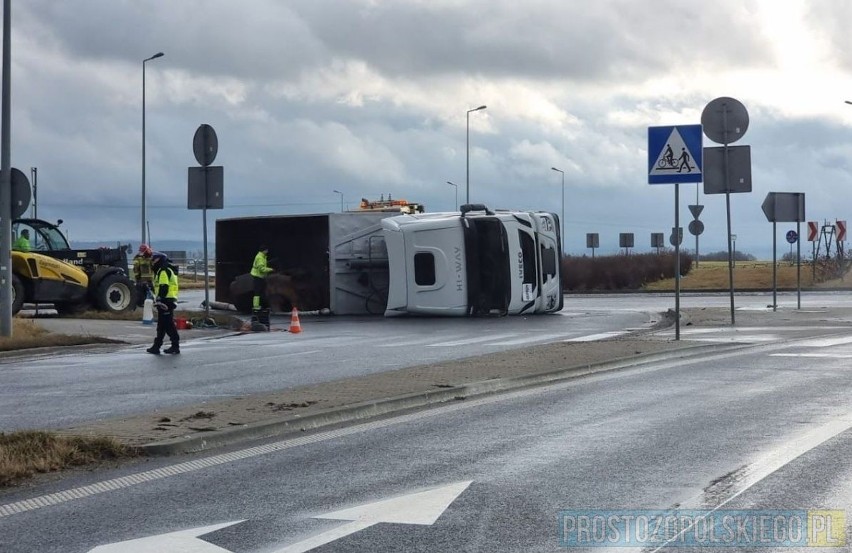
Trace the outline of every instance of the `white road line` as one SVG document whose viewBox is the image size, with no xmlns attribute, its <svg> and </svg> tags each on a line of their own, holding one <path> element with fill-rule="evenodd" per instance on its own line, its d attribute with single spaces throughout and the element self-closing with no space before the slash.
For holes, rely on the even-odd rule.
<svg viewBox="0 0 852 553">
<path fill-rule="evenodd" d="M 811 347 L 816 348 L 831 347 L 839 345 L 852 344 L 852 336 L 845 336 L 847 337 L 825 338 L 819 338 L 797 342 L 796 346 L 803 347 Z"/>
<path fill-rule="evenodd" d="M 727 479 L 719 483 L 718 487 L 723 487 L 728 496 L 714 505 L 703 505 L 704 492 L 680 504 L 678 509 L 692 509 L 707 508 L 707 516 L 720 509 L 761 481 L 784 467 L 799 457 L 820 446 L 829 440 L 852 428 L 852 414 L 848 413 L 827 423 L 805 432 L 776 447 L 738 473 L 735 478 Z M 691 525 L 650 553 L 657 553 L 678 540 L 681 535 L 692 529 Z"/>
<path fill-rule="evenodd" d="M 607 332 L 583 336 L 563 340 L 563 342 L 583 342 L 596 341 L 628 334 L 628 331 L 610 331 L 612 332 Z"/>
<path fill-rule="evenodd" d="M 498 342 L 491 344 L 486 344 L 486 346 L 509 346 L 539 342 L 559 339 L 564 337 L 566 333 L 543 335 L 532 333 L 519 339 Z"/>
<path fill-rule="evenodd" d="M 842 354 L 820 353 L 778 353 L 776 354 L 772 354 L 769 356 L 782 357 L 791 357 L 814 358 L 841 359 L 852 359 L 852 354 Z"/>
<path fill-rule="evenodd" d="M 427 345 L 427 347 L 451 347 L 500 340 L 517 336 L 517 333 L 510 333 L 512 334 L 493 335 L 483 336 L 461 340 L 446 342 L 441 342 Z"/>
<path fill-rule="evenodd" d="M 387 348 L 395 348 L 426 345 L 434 342 L 434 336 L 420 338 L 402 341 L 393 341 L 389 340 L 390 343 L 377 344 L 376 347 Z"/>
</svg>

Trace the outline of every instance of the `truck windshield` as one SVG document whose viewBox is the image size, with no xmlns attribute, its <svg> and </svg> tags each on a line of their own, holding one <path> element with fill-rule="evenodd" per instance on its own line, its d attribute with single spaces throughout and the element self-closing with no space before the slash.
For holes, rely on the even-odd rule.
<svg viewBox="0 0 852 553">
<path fill-rule="evenodd" d="M 65 250 L 70 248 L 64 236 L 57 228 L 50 226 L 39 226 L 35 227 L 38 242 L 42 242 L 45 246 L 41 249 L 49 251 L 58 250 Z"/>
<path fill-rule="evenodd" d="M 19 236 L 22 230 L 28 229 L 30 238 L 30 249 L 33 251 L 44 251 L 65 250 L 69 249 L 66 239 L 58 229 L 52 226 L 47 226 L 43 224 L 33 224 L 29 222 L 20 221 L 16 222 L 12 225 L 13 236 Z"/>
<path fill-rule="evenodd" d="M 522 273 L 521 276 L 523 283 L 537 285 L 536 276 L 536 252 L 534 238 L 529 234 L 522 230 L 518 230 L 520 248 L 521 248 L 521 258 L 519 261 L 519 267 Z"/>
<path fill-rule="evenodd" d="M 463 218 L 465 246 L 467 265 L 468 299 L 469 310 L 472 315 L 507 314 L 511 291 L 508 252 L 508 243 L 505 227 L 497 218 L 489 217 Z"/>
</svg>

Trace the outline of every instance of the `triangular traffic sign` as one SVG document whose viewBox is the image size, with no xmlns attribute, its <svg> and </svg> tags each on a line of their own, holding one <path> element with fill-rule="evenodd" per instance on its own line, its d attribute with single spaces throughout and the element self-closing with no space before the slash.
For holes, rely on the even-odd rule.
<svg viewBox="0 0 852 553">
<path fill-rule="evenodd" d="M 688 207 L 691 213 L 696 220 L 698 219 L 703 210 L 704 206 L 705 205 L 689 205 Z"/>
<path fill-rule="evenodd" d="M 666 127 L 649 127 L 648 131 L 649 141 L 648 151 L 649 157 L 648 173 L 649 183 L 654 184 L 697 183 L 702 181 L 703 154 L 701 125 L 683 125 Z"/>
</svg>

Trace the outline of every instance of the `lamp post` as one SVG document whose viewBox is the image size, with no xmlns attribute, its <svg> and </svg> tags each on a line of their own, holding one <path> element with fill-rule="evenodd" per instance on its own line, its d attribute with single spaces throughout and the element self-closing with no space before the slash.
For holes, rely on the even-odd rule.
<svg viewBox="0 0 852 553">
<path fill-rule="evenodd" d="M 450 181 L 446 181 L 447 183 L 455 188 L 455 202 L 454 209 L 458 211 L 458 188 L 456 184 Z"/>
<path fill-rule="evenodd" d="M 337 190 L 333 190 L 334 193 L 336 193 L 340 195 L 341 209 L 341 213 L 344 212 L 344 200 L 343 193 Z"/>
<path fill-rule="evenodd" d="M 145 129 L 145 64 L 149 61 L 164 56 L 163 52 L 159 52 L 148 58 L 143 59 L 142 76 L 142 166 L 142 195 L 141 218 L 141 243 L 146 243 L 146 154 L 145 150 L 146 146 Z"/>
<path fill-rule="evenodd" d="M 466 143 L 466 203 L 470 204 L 469 189 L 469 154 L 470 150 L 469 145 L 469 117 L 470 113 L 477 111 L 486 109 L 487 105 L 483 105 L 476 108 L 469 110 L 467 110 L 466 115 L 467 122 Z"/>
<path fill-rule="evenodd" d="M 561 173 L 562 187 L 561 217 L 561 236 L 563 252 L 565 251 L 564 242 L 565 244 L 565 199 L 564 176 L 564 171 L 554 167 L 551 168 L 551 170 Z"/>
</svg>

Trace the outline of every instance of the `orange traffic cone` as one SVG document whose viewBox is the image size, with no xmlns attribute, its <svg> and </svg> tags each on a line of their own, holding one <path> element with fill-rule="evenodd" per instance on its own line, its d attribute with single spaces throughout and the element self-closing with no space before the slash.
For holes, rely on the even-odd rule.
<svg viewBox="0 0 852 553">
<path fill-rule="evenodd" d="M 288 331 L 291 333 L 299 333 L 303 331 L 301 327 L 297 309 L 294 305 L 291 312 L 291 321 L 290 326 Z"/>
</svg>

